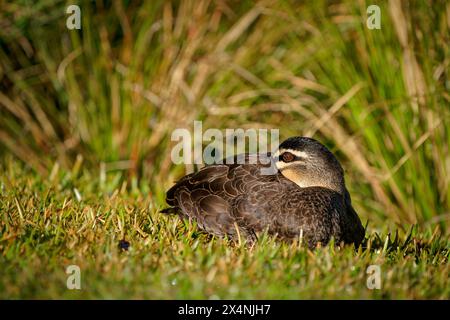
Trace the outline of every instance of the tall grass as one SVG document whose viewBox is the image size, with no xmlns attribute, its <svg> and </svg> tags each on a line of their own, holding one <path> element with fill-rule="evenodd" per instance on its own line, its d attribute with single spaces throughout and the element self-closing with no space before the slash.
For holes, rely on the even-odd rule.
<svg viewBox="0 0 450 320">
<path fill-rule="evenodd" d="M 366 26 L 366 7 L 372 3 L 362 1 L 318 1 L 303 3 L 295 1 L 218 1 L 80 2 L 83 29 L 70 31 L 65 28 L 65 9 L 69 2 L 57 1 L 19 1 L 0 4 L 0 153 L 11 153 L 46 176 L 56 165 L 70 168 L 82 164 L 94 173 L 121 170 L 128 179 L 149 178 L 152 192 L 160 195 L 182 172 L 170 162 L 171 132 L 178 127 L 192 128 L 194 119 L 204 120 L 204 127 L 232 128 L 236 127 L 281 128 L 281 139 L 293 135 L 314 136 L 332 148 L 344 165 L 353 200 L 361 216 L 380 225 L 385 222 L 404 224 L 439 225 L 448 232 L 450 213 L 450 144 L 449 19 L 450 5 L 443 1 L 381 1 L 381 30 L 369 30 Z"/>
</svg>

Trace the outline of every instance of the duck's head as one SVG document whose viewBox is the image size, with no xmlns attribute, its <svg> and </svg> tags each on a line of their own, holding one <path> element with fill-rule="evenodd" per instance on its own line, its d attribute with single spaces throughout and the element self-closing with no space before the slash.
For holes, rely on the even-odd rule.
<svg viewBox="0 0 450 320">
<path fill-rule="evenodd" d="M 308 137 L 291 137 L 280 144 L 279 148 L 273 157 L 276 166 L 283 176 L 292 181 L 302 188 L 318 186 L 331 189 L 341 194 L 345 194 L 345 186 L 343 169 L 338 161 L 331 151 L 329 151 L 326 147 L 316 140 Z"/>
</svg>

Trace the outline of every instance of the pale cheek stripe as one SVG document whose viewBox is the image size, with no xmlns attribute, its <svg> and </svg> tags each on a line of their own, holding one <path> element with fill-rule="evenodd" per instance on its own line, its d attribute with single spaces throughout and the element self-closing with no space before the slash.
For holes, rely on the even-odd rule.
<svg viewBox="0 0 450 320">
<path fill-rule="evenodd" d="M 278 157 L 281 153 L 288 152 L 289 152 L 298 157 L 308 158 L 308 154 L 302 151 L 290 149 L 284 149 L 280 150 L 282 151 L 278 150 L 274 153 L 274 157 Z"/>
<path fill-rule="evenodd" d="M 294 164 L 296 164 L 295 162 L 287 163 L 280 161 L 279 160 L 276 164 L 276 166 L 279 170 L 284 169 Z"/>
</svg>

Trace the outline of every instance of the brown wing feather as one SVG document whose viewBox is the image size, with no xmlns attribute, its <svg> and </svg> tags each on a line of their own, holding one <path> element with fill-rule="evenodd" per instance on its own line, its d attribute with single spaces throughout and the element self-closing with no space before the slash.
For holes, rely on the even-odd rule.
<svg viewBox="0 0 450 320">
<path fill-rule="evenodd" d="M 212 165 L 202 168 L 199 172 L 188 175 L 179 180 L 167 193 L 166 202 L 175 209 L 165 209 L 163 213 L 173 213 L 175 210 L 183 216 L 196 219 L 199 226 L 206 231 L 218 235 L 234 235 L 236 232 L 235 219 L 232 214 L 232 200 L 239 195 L 247 192 L 252 181 L 257 181 L 260 177 L 260 173 L 259 169 L 266 166 L 254 159 L 255 155 L 246 155 L 244 160 L 246 164 L 219 165 Z M 255 160 L 256 164 L 247 164 Z M 233 163 L 237 163 L 237 158 L 235 158 Z"/>
</svg>

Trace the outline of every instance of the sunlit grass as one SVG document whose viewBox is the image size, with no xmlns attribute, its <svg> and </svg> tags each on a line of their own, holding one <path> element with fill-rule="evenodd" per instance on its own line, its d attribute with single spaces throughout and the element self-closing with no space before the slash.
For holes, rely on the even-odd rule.
<svg viewBox="0 0 450 320">
<path fill-rule="evenodd" d="M 442 235 L 438 230 L 410 228 L 407 233 L 391 234 L 385 229 L 379 235 L 369 226 L 363 248 L 328 246 L 311 252 L 299 242 L 289 244 L 276 242 L 273 238 L 262 236 L 257 243 L 250 247 L 211 237 L 200 232 L 192 223 L 158 213 L 161 204 L 142 188 L 128 190 L 110 173 L 102 186 L 97 178 L 86 173 L 60 172 L 51 180 L 41 178 L 10 160 L 2 168 L 6 174 L 0 178 L 0 211 L 2 215 L 0 222 L 0 298 L 136 298 L 159 299 L 176 298 L 193 299 L 242 298 L 271 299 L 326 298 L 336 299 L 363 298 L 426 298 L 449 299 L 450 293 L 448 256 L 450 248 L 449 238 Z M 81 290 L 67 290 L 65 269 L 70 265 L 78 265 L 81 270 Z M 381 290 L 369 290 L 366 285 L 368 276 L 367 267 L 371 265 L 378 265 L 381 269 Z M 119 248 L 119 242 L 123 238 L 131 244 L 127 252 Z"/>
<path fill-rule="evenodd" d="M 65 28 L 65 1 L 19 1 L 1 3 L 0 16 L 0 276 L 0 295 L 9 297 L 284 298 L 320 297 L 335 298 L 448 298 L 448 237 L 450 225 L 450 157 L 449 4 L 445 1 L 380 1 L 382 30 L 370 30 L 365 26 L 368 1 L 234 1 L 104 1 L 81 1 L 82 30 L 70 31 Z M 229 244 L 224 240 L 210 239 L 182 221 L 156 213 L 164 204 L 164 192 L 190 167 L 175 166 L 170 159 L 171 134 L 175 128 L 192 128 L 194 120 L 203 120 L 203 128 L 280 128 L 281 139 L 296 135 L 313 136 L 331 148 L 343 165 L 353 204 L 365 225 L 368 221 L 368 250 L 325 248 L 316 253 L 266 239 L 251 249 Z M 83 292 L 69 292 L 65 287 L 65 265 L 78 263 L 83 269 Z M 382 291 L 369 291 L 365 285 L 367 265 L 380 263 L 384 278 Z M 120 252 L 116 246 L 124 236 L 131 244 L 130 252 Z"/>
<path fill-rule="evenodd" d="M 438 225 L 448 231 L 450 195 L 449 156 L 449 89 L 448 3 L 423 0 L 397 6 L 402 1 L 381 2 L 382 30 L 368 30 L 365 24 L 367 3 L 350 1 L 330 5 L 325 1 L 301 4 L 297 2 L 242 2 L 230 4 L 201 1 L 174 3 L 162 1 L 145 1 L 140 4 L 82 2 L 82 31 L 70 31 L 65 28 L 65 3 L 57 1 L 30 6 L 23 2 L 4 4 L 0 14 L 4 25 L 0 32 L 0 142 L 3 152 L 11 152 L 46 176 L 56 163 L 70 169 L 80 156 L 92 173 L 117 168 L 127 171 L 124 180 L 149 179 L 152 192 L 161 194 L 182 172 L 170 162 L 170 134 L 176 128 L 191 128 L 194 120 L 204 120 L 204 128 L 281 128 L 281 139 L 294 135 L 313 135 L 333 149 L 344 164 L 354 204 L 363 217 L 398 224 Z"/>
</svg>

